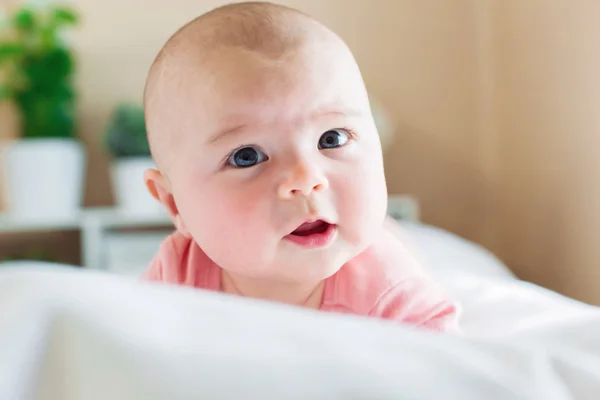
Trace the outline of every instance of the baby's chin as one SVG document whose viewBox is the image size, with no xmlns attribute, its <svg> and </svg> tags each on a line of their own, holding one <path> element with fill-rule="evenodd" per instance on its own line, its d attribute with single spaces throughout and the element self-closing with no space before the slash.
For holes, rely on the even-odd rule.
<svg viewBox="0 0 600 400">
<path fill-rule="evenodd" d="M 313 283 L 325 280 L 336 274 L 349 260 L 341 262 L 322 263 L 317 265 L 289 265 L 289 279 L 299 283 Z"/>
<path fill-rule="evenodd" d="M 324 280 L 334 275 L 346 264 L 359 254 L 367 246 L 334 246 L 321 254 L 315 255 L 315 257 L 299 257 L 294 260 L 293 265 L 289 265 L 289 269 L 296 272 L 300 277 L 304 277 L 308 280 Z"/>
<path fill-rule="evenodd" d="M 263 268 L 259 271 L 252 268 L 232 268 L 222 267 L 222 269 L 230 273 L 234 273 L 238 275 L 257 280 L 273 282 L 290 283 L 302 285 L 314 284 L 327 279 L 336 274 L 343 266 L 346 262 L 304 264 L 300 262 L 288 262 L 280 263 Z"/>
<path fill-rule="evenodd" d="M 315 252 L 307 254 L 300 254 L 288 251 L 280 253 L 277 260 L 267 262 L 262 271 L 256 273 L 255 277 L 270 280 L 293 282 L 301 284 L 306 284 L 313 283 L 327 279 L 334 275 L 347 263 L 354 257 L 356 252 L 348 249 L 338 249 L 337 251 L 332 248 L 330 252 Z"/>
</svg>

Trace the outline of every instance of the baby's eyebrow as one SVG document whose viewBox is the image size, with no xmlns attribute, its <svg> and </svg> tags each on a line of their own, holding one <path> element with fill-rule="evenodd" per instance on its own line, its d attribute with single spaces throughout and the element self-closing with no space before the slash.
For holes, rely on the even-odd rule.
<svg viewBox="0 0 600 400">
<path fill-rule="evenodd" d="M 350 108 L 324 108 L 311 113 L 311 119 L 319 119 L 324 117 L 337 116 L 337 117 L 342 116 L 359 117 L 363 114 L 359 110 Z M 218 131 L 214 134 L 209 137 L 207 141 L 208 144 L 213 144 L 224 139 L 226 137 L 234 135 L 238 132 L 246 128 L 248 126 L 245 124 L 241 124 L 235 126 L 226 128 Z"/>
<path fill-rule="evenodd" d="M 208 141 L 206 142 L 209 144 L 214 144 L 214 143 L 219 141 L 228 136 L 234 135 L 237 131 L 238 132 L 246 127 L 246 125 L 245 124 L 241 124 L 230 128 L 225 128 L 227 129 L 217 131 L 216 133 L 209 137 Z"/>
<path fill-rule="evenodd" d="M 343 116 L 358 117 L 363 114 L 357 109 L 349 108 L 325 108 L 317 111 L 313 114 L 313 118 L 319 118 L 327 116 Z"/>
</svg>

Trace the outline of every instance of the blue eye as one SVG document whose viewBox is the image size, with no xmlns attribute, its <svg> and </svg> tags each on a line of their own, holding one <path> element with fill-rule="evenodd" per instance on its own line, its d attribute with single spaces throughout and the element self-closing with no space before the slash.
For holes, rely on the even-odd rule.
<svg viewBox="0 0 600 400">
<path fill-rule="evenodd" d="M 320 149 L 331 149 L 336 148 L 342 146 L 348 142 L 349 138 L 349 134 L 343 130 L 336 129 L 334 130 L 330 130 L 322 134 L 319 140 L 318 147 Z"/>
<path fill-rule="evenodd" d="M 264 161 L 267 159 L 266 155 L 259 150 L 253 147 L 244 147 L 239 149 L 232 153 L 228 159 L 228 164 L 238 168 L 246 168 L 251 167 Z"/>
</svg>

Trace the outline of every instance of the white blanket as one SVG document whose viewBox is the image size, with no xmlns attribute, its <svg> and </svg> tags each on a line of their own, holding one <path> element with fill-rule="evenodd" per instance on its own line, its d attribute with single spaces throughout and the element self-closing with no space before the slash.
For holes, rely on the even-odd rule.
<svg viewBox="0 0 600 400">
<path fill-rule="evenodd" d="M 437 227 L 416 222 L 402 221 L 401 224 L 407 238 L 428 267 L 435 273 L 439 272 L 448 273 L 467 273 L 487 277 L 514 279 L 515 275 L 496 257 L 490 251 L 483 247 L 452 233 Z"/>
<path fill-rule="evenodd" d="M 465 337 L 438 335 L 380 321 L 315 312 L 199 291 L 146 283 L 106 274 L 45 267 L 0 268 L 0 400 L 42 399 L 318 399 L 549 399 L 600 399 L 600 311 L 523 283 L 507 279 L 483 278 L 465 273 L 443 277 L 448 288 L 463 300 Z"/>
</svg>

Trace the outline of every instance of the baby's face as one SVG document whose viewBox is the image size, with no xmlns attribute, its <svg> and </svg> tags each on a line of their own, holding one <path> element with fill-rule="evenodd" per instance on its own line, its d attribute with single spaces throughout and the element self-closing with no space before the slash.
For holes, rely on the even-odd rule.
<svg viewBox="0 0 600 400">
<path fill-rule="evenodd" d="M 381 228 L 385 214 L 387 194 L 379 139 L 370 111 L 368 100 L 358 69 L 348 54 L 313 45 L 276 60 L 241 50 L 222 50 L 218 60 L 202 72 L 186 71 L 190 76 L 181 89 L 183 96 L 171 100 L 179 103 L 178 136 L 170 151 L 168 177 L 176 205 L 187 230 L 208 256 L 225 270 L 253 278 L 303 282 L 323 279 L 333 274 L 345 263 L 368 246 L 376 231 Z"/>
</svg>

